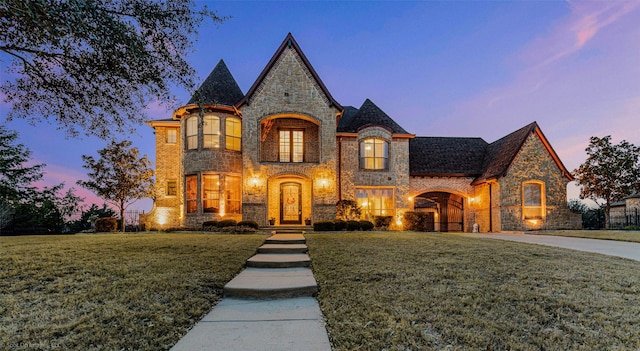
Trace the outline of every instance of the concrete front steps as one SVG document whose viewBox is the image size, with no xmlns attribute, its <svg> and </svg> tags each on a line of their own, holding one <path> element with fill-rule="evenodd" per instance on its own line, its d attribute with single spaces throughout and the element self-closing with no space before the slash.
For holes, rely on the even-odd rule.
<svg viewBox="0 0 640 351">
<path fill-rule="evenodd" d="M 258 248 L 258 253 L 247 261 L 247 268 L 227 284 L 224 288 L 224 297 L 260 299 L 271 299 L 315 296 L 318 290 L 317 283 L 310 268 L 311 262 L 307 252 L 306 240 L 302 234 L 277 234 L 268 238 L 262 246 Z"/>
</svg>

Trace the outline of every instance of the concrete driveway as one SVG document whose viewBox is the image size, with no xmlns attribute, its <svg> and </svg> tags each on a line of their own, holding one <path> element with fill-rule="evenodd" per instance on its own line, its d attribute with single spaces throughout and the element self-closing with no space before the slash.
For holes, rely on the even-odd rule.
<svg viewBox="0 0 640 351">
<path fill-rule="evenodd" d="M 478 238 L 506 240 L 534 244 L 558 247 L 582 251 L 591 252 L 620 257 L 640 261 L 640 243 L 622 242 L 617 241 L 579 238 L 542 235 L 520 234 L 494 233 L 484 233 L 476 234 L 464 233 L 463 236 Z"/>
</svg>

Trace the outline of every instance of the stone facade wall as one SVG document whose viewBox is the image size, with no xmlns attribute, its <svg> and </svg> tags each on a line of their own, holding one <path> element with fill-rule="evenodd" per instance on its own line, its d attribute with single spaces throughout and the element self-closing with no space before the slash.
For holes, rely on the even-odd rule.
<svg viewBox="0 0 640 351">
<path fill-rule="evenodd" d="M 290 118 L 280 118 L 275 120 L 264 141 L 260 141 L 260 158 L 262 162 L 279 162 L 279 131 L 283 129 L 300 130 L 304 131 L 304 161 L 317 163 L 320 159 L 319 136 L 319 127 L 315 124 L 307 120 Z"/>
<path fill-rule="evenodd" d="M 303 219 L 312 217 L 314 221 L 335 218 L 335 204 L 337 200 L 336 185 L 337 181 L 336 168 L 336 116 L 339 110 L 330 104 L 329 100 L 304 64 L 301 58 L 292 47 L 285 49 L 242 109 L 243 117 L 243 147 L 242 162 L 244 185 L 243 204 L 265 204 L 265 206 L 253 205 L 243 207 L 243 218 L 250 218 L 265 226 L 270 218 L 279 218 L 279 194 L 274 193 L 272 189 L 280 183 L 282 179 L 293 178 L 302 179 L 307 186 L 303 187 Z M 261 121 L 274 118 L 283 128 L 289 125 L 285 119 L 290 120 L 291 125 L 309 125 L 310 121 L 317 125 L 319 158 L 318 162 L 289 163 L 269 162 L 261 162 Z M 333 204 L 333 212 L 325 210 L 316 211 L 319 206 L 328 203 Z M 321 185 L 320 180 L 325 180 Z M 259 183 L 256 187 L 253 183 Z"/>
<path fill-rule="evenodd" d="M 534 133 L 529 136 L 520 151 L 516 156 L 508 170 L 507 175 L 499 179 L 501 208 L 501 231 L 514 231 L 568 229 L 580 228 L 581 224 L 580 216 L 571 212 L 566 204 L 566 186 L 569 181 L 562 173 L 544 146 L 538 135 Z M 524 181 L 539 181 L 544 183 L 546 202 L 546 212 L 541 220 L 524 220 L 522 212 L 523 186 Z"/>
<path fill-rule="evenodd" d="M 148 229 L 162 227 L 179 227 L 181 224 L 181 217 L 180 210 L 182 203 L 182 195 L 183 191 L 180 166 L 181 152 L 180 124 L 176 121 L 175 123 L 166 123 L 160 126 L 155 126 L 156 156 L 156 168 L 155 175 L 156 181 L 154 206 L 150 212 L 140 216 L 140 222 Z M 167 195 L 167 181 L 176 181 L 176 196 L 171 196 Z M 169 129 L 176 130 L 176 143 L 169 143 L 167 137 Z"/>
<path fill-rule="evenodd" d="M 482 207 L 470 202 L 469 199 L 478 196 L 475 189 L 471 184 L 474 178 L 462 177 L 436 177 L 412 176 L 410 179 L 410 189 L 407 196 L 412 198 L 428 192 L 446 192 L 455 194 L 461 196 L 464 200 L 464 231 L 472 231 L 473 223 L 477 223 L 478 217 L 482 215 Z M 481 229 L 484 227 L 481 224 Z"/>
</svg>

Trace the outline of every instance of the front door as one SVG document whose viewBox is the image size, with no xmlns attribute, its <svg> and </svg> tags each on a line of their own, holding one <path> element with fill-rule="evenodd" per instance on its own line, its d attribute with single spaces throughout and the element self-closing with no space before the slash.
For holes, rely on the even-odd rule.
<svg viewBox="0 0 640 351">
<path fill-rule="evenodd" d="M 282 183 L 280 187 L 280 216 L 281 214 L 280 223 L 283 224 L 302 224 L 301 191 L 301 183 L 288 182 L 286 183 Z"/>
</svg>

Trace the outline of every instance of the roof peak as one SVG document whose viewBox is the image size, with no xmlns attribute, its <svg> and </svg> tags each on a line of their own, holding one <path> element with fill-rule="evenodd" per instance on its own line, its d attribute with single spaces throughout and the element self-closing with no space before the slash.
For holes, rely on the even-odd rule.
<svg viewBox="0 0 640 351">
<path fill-rule="evenodd" d="M 242 99 L 244 95 L 238 85 L 223 59 L 220 59 L 216 65 L 191 98 L 187 104 L 209 104 L 233 106 Z"/>
</svg>

